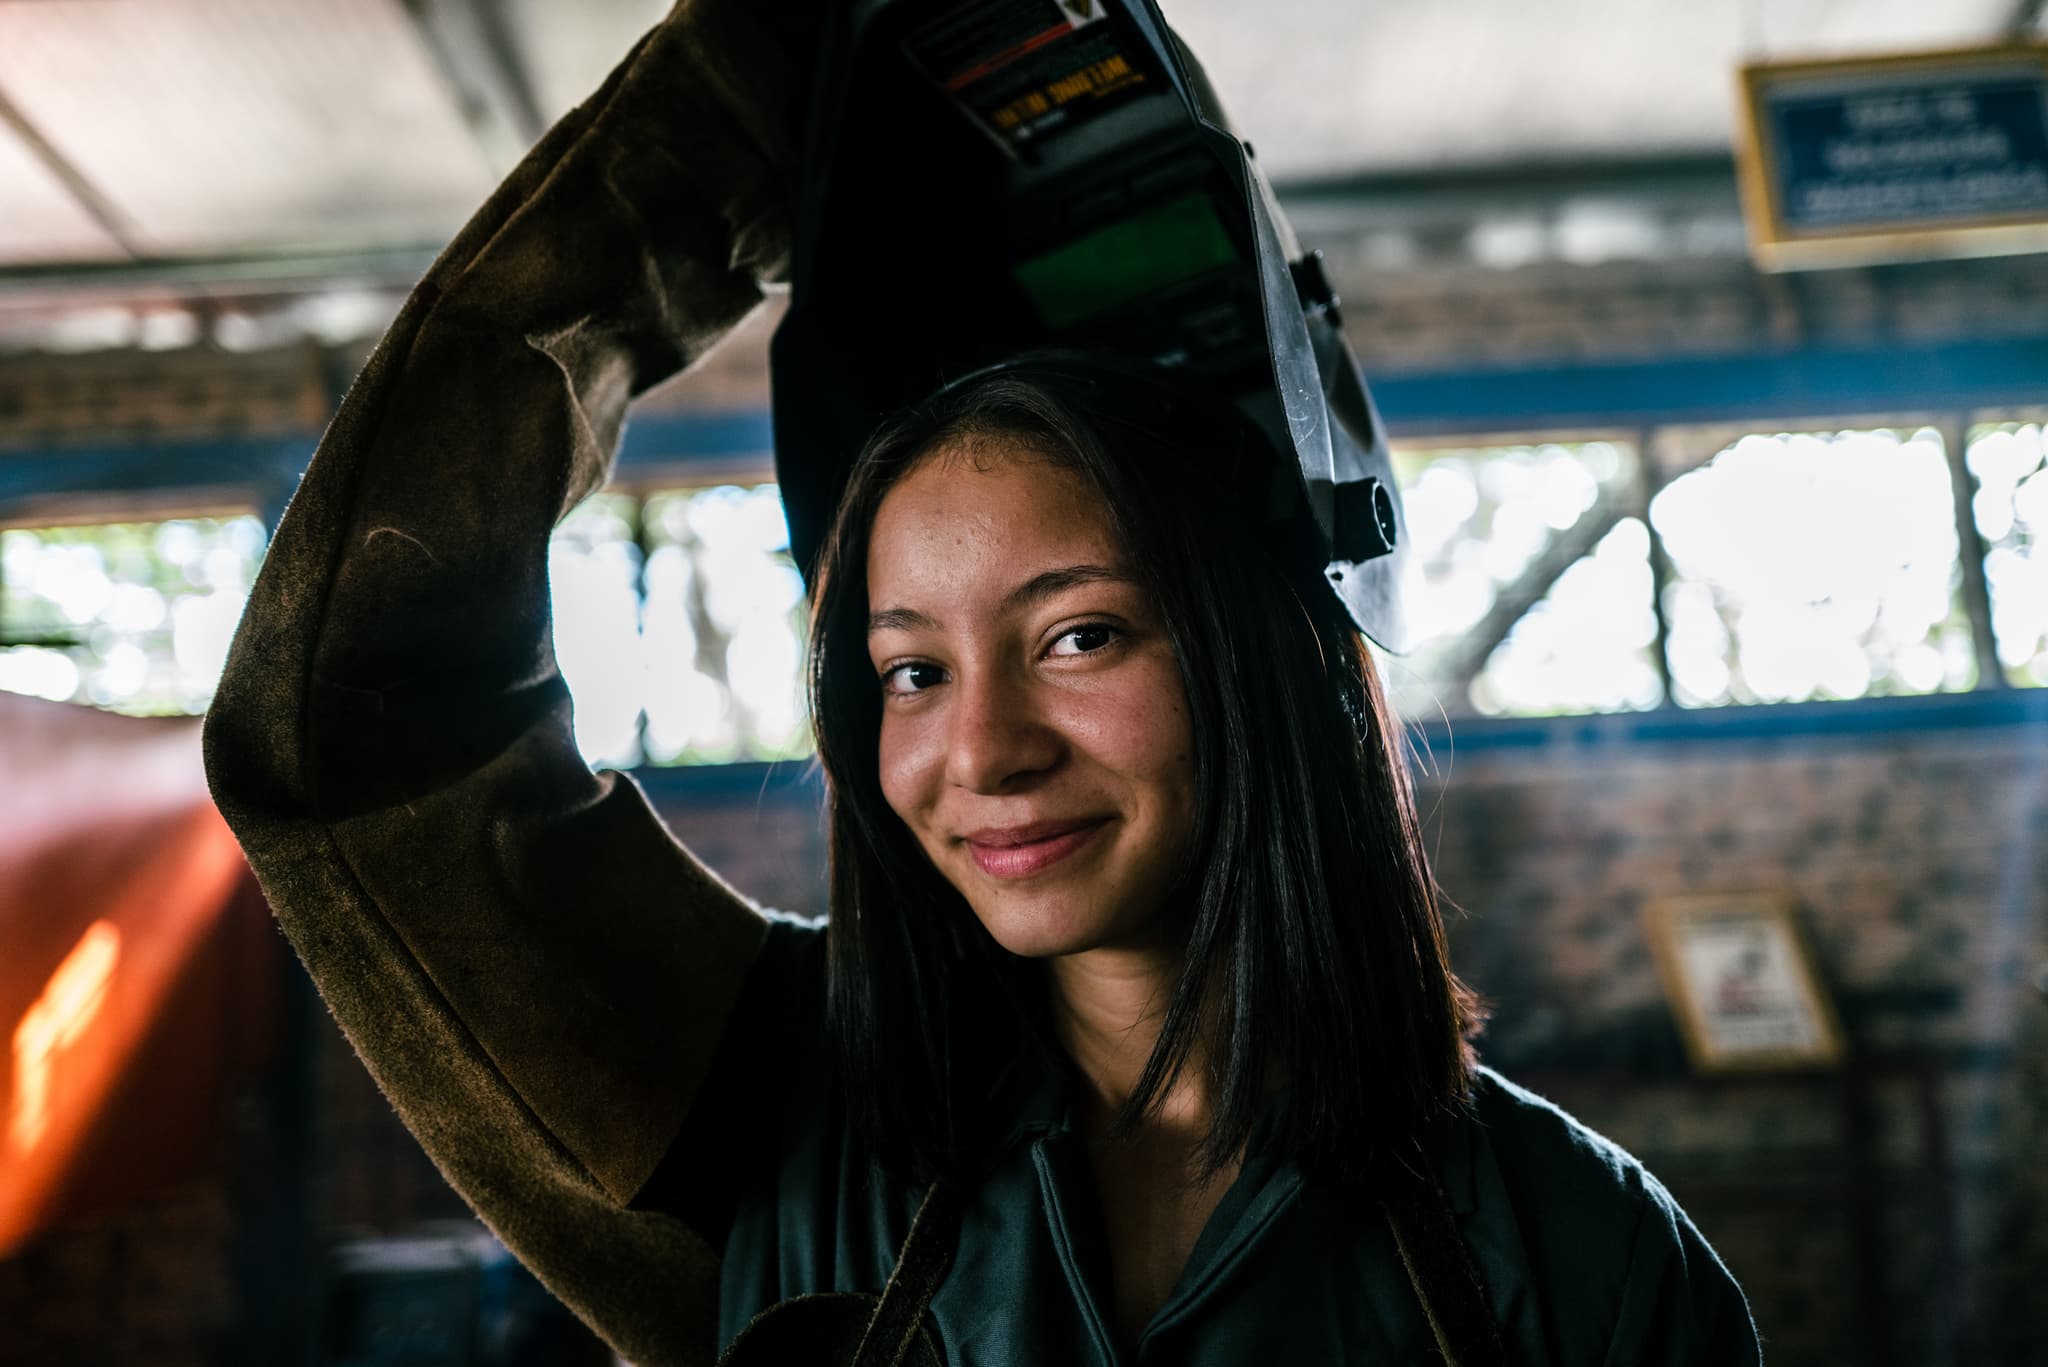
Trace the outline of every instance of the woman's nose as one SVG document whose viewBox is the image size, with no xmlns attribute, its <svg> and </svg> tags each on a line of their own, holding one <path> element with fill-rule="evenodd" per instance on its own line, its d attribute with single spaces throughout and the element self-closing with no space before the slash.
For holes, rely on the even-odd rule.
<svg viewBox="0 0 2048 1367">
<path fill-rule="evenodd" d="M 1011 792 L 1023 781 L 1056 766 L 1063 747 L 1058 733 L 1036 706 L 1027 682 L 994 673 L 978 673 L 956 680 L 947 738 L 946 775 L 948 783 L 975 793 Z"/>
</svg>

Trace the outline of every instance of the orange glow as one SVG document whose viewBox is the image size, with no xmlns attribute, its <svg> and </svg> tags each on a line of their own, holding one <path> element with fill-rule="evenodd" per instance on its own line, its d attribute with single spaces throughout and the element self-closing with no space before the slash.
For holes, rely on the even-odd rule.
<svg viewBox="0 0 2048 1367">
<path fill-rule="evenodd" d="M 179 815 L 95 834 L 94 843 L 60 846 L 62 863 L 0 860 L 0 932 L 7 931 L 6 913 L 36 905 L 47 920 L 74 916 L 60 963 L 16 985 L 0 971 L 0 993 L 7 994 L 0 1021 L 0 1195 L 0 1258 L 4 1258 L 92 1191 L 119 1184 L 111 1169 L 93 1169 L 88 1144 L 98 1134 L 136 1133 L 160 1125 L 179 1133 L 197 1123 L 185 1115 L 147 1117 L 106 1112 L 136 1058 L 178 1007 L 180 985 L 187 981 L 246 867 L 226 826 L 208 803 Z M 0 946 L 0 970 L 9 960 Z"/>
<path fill-rule="evenodd" d="M 226 929 L 249 915 L 246 864 L 206 792 L 196 718 L 137 719 L 0 692 L 0 1067 L 0 1260 L 59 1223 L 149 1197 L 215 1156 L 226 1071 L 244 1042 L 230 1037 L 242 993 L 243 950 Z"/>
<path fill-rule="evenodd" d="M 52 1083 L 59 1055 L 79 1039 L 99 1015 L 120 956 L 121 933 L 108 921 L 96 921 L 59 965 L 21 1020 L 13 1034 L 14 1089 L 9 1106 L 9 1140 L 18 1154 L 34 1147 L 48 1128 Z"/>
</svg>

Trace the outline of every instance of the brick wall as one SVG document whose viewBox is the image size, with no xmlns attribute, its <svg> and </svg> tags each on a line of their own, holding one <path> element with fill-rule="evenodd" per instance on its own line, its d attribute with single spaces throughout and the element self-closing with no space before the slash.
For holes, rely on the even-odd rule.
<svg viewBox="0 0 2048 1367">
<path fill-rule="evenodd" d="M 2048 254 L 1771 276 L 1757 273 L 1741 257 L 1711 256 L 1682 260 L 1482 271 L 1463 264 L 1385 270 L 1335 241 L 1328 248 L 1350 339 L 1369 377 L 1479 367 L 1741 355 L 1813 346 L 1921 345 L 2048 332 Z M 776 297 L 693 370 L 644 398 L 650 410 L 765 406 L 768 395 L 768 344 L 784 303 Z"/>
<path fill-rule="evenodd" d="M 1347 330 L 1368 376 L 1465 367 L 1766 353 L 1801 346 L 1925 345 L 1998 336 L 2037 335 L 2048 328 L 2048 254 L 2030 256 L 1767 276 L 1738 259 L 1720 258 L 1587 266 L 1552 265 L 1516 271 L 1376 271 L 1355 267 L 1342 289 Z"/>
<path fill-rule="evenodd" d="M 327 413 L 326 358 L 309 344 L 241 354 L 200 347 L 168 352 L 114 351 L 62 356 L 46 354 L 0 357 L 0 460 L 8 450 L 77 447 L 143 441 L 238 437 L 319 432 Z"/>
<path fill-rule="evenodd" d="M 1482 748 L 1450 759 L 1451 778 L 1422 788 L 1441 886 L 1467 912 L 1453 923 L 1458 968 L 1497 1005 L 1487 1056 L 1638 1154 L 1678 1195 L 1744 1284 L 1777 1363 L 2018 1363 L 2048 1360 L 2048 1321 L 2025 1299 L 2048 1265 L 2048 1004 L 2032 980 L 2048 960 L 2048 741 L 2038 726 L 1878 731 L 1830 737 L 1545 745 L 1531 751 Z M 1822 1075 L 1727 1081 L 1692 1076 L 1653 969 L 1642 911 L 1657 893 L 1785 890 L 1795 895 L 1852 1041 L 1850 1065 Z M 1910 705 L 1884 714 L 1910 725 Z"/>
<path fill-rule="evenodd" d="M 1809 345 L 1929 344 L 2048 331 L 2048 254 L 1769 276 L 1755 272 L 1742 257 L 1712 254 L 1675 260 L 1574 266 L 1555 262 L 1513 270 L 1477 270 L 1458 260 L 1390 269 L 1341 239 L 1326 243 L 1352 342 L 1369 375 L 1616 359 L 1743 355 Z M 318 432 L 329 396 L 357 370 L 369 347 L 365 341 L 323 349 L 308 343 L 237 353 L 204 346 L 169 352 L 115 351 L 80 355 L 0 354 L 0 451 L 124 438 Z M 787 300 L 777 294 L 687 375 L 659 387 L 640 401 L 647 411 L 765 407 L 768 397 L 768 346 Z"/>
<path fill-rule="evenodd" d="M 249 1057 L 234 1062 L 218 1093 L 206 1086 L 190 1094 L 176 1064 L 190 1060 L 151 1041 L 134 1057 L 109 1104 L 124 1127 L 91 1136 L 63 1190 L 64 1216 L 0 1262 L 0 1367 L 124 1367 L 135 1362 L 177 1367 L 298 1360 L 287 1349 L 310 1331 L 313 1256 L 303 1206 L 302 1098 L 291 1069 L 305 1018 L 275 1011 L 278 978 L 297 971 L 250 879 L 196 965 L 196 991 L 230 1016 Z M 135 1192 L 120 1181 L 133 1167 L 108 1168 L 108 1154 L 160 1158 L 174 1142 L 181 1155 L 166 1183 Z"/>
<path fill-rule="evenodd" d="M 48 1235 L 0 1266 L 0 1363 L 8 1367 L 40 1367 L 55 1363 L 92 1367 L 144 1362 L 169 1367 L 208 1367 L 225 1359 L 236 1307 L 229 1269 L 231 1222 L 224 1188 L 216 1181 L 199 1181 L 132 1211 L 97 1216 Z"/>
</svg>

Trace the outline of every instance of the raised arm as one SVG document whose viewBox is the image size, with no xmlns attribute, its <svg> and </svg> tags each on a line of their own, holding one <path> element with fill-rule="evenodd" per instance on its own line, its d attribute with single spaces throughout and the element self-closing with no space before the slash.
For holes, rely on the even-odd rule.
<svg viewBox="0 0 2048 1367">
<path fill-rule="evenodd" d="M 591 774 L 578 755 L 550 640 L 546 547 L 553 522 L 602 481 L 630 398 L 699 355 L 758 302 L 757 278 L 780 274 L 787 241 L 784 200 L 815 0 L 684 0 L 592 98 L 551 131 L 466 226 L 419 285 L 342 405 L 279 529 L 242 624 L 207 727 L 207 763 L 216 798 L 336 1018 L 402 1116 L 455 1187 L 549 1286 L 638 1364 L 710 1360 L 716 1272 L 704 1245 L 672 1218 L 625 1208 L 674 1136 L 763 932 L 760 917 L 670 838 L 631 782 Z"/>
</svg>

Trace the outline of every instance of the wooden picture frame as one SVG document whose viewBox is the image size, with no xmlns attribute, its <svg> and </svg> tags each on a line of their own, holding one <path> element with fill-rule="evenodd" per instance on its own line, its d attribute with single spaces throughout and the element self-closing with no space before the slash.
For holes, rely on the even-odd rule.
<svg viewBox="0 0 2048 1367">
<path fill-rule="evenodd" d="M 1843 1035 L 1795 913 L 1794 899 L 1781 892 L 1737 892 L 1660 897 L 1651 901 L 1645 915 L 1658 971 L 1695 1070 L 1704 1073 L 1762 1072 L 1825 1068 L 1837 1065 L 1843 1056 Z"/>
</svg>

